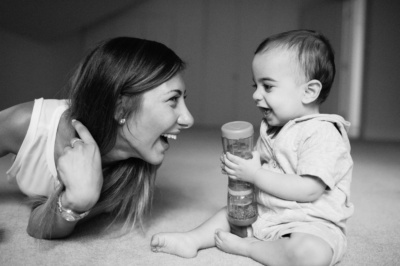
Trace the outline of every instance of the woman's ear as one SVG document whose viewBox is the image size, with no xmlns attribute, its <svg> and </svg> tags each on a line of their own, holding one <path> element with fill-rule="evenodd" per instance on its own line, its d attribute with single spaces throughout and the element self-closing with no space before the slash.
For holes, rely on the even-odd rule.
<svg viewBox="0 0 400 266">
<path fill-rule="evenodd" d="M 123 119 L 125 114 L 124 101 L 123 96 L 120 95 L 117 100 L 116 105 L 114 117 L 114 119 L 118 122 L 122 119 Z"/>
<path fill-rule="evenodd" d="M 321 91 L 322 87 L 322 85 L 320 81 L 314 79 L 308 82 L 307 82 L 303 97 L 302 101 L 304 105 L 305 104 L 309 104 L 312 103 L 317 100 Z"/>
</svg>

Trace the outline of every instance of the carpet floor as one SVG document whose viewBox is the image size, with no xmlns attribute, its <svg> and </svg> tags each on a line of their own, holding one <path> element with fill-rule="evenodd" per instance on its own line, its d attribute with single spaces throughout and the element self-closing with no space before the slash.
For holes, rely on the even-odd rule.
<svg viewBox="0 0 400 266">
<path fill-rule="evenodd" d="M 220 173 L 219 158 L 222 149 L 219 129 L 190 129 L 180 135 L 176 141 L 172 141 L 165 160 L 159 171 L 153 208 L 150 215 L 146 218 L 143 228 L 121 235 L 116 227 L 106 230 L 110 217 L 102 215 L 80 225 L 68 239 L 50 241 L 33 239 L 26 232 L 30 211 L 25 198 L 14 185 L 7 183 L 5 173 L 11 163 L 11 157 L 0 158 L 0 265 L 172 265 L 205 265 L 210 266 L 219 265 L 261 265 L 250 259 L 225 253 L 215 248 L 200 251 L 195 259 L 186 259 L 166 254 L 151 252 L 149 245 L 151 236 L 157 232 L 174 231 L 185 231 L 195 227 L 219 210 L 226 203 L 227 183 L 226 177 Z M 352 141 L 352 155 L 355 163 L 352 187 L 352 201 L 355 205 L 355 214 L 348 222 L 348 247 L 346 255 L 339 266 L 400 265 L 400 143 L 377 143 Z"/>
</svg>

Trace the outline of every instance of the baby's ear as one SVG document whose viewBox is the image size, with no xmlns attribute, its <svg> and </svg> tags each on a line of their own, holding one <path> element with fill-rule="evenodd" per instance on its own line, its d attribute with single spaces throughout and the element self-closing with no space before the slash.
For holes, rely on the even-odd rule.
<svg viewBox="0 0 400 266">
<path fill-rule="evenodd" d="M 302 101 L 304 105 L 305 104 L 309 104 L 314 102 L 318 99 L 320 92 L 322 88 L 322 85 L 320 81 L 314 79 L 308 82 L 307 82 L 303 97 Z"/>
</svg>

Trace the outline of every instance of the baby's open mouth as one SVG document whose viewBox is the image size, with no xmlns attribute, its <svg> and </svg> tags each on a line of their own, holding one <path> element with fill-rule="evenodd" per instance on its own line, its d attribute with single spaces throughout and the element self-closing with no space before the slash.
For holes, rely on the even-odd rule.
<svg viewBox="0 0 400 266">
<path fill-rule="evenodd" d="M 268 117 L 268 115 L 272 113 L 272 109 L 268 108 L 259 107 L 259 108 L 262 113 L 264 117 Z"/>
</svg>

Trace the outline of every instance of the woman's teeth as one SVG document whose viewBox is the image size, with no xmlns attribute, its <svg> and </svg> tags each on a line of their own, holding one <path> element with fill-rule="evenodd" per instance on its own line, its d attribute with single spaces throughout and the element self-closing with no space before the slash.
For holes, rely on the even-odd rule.
<svg viewBox="0 0 400 266">
<path fill-rule="evenodd" d="M 177 136 L 172 134 L 162 134 L 162 136 L 168 138 L 168 139 L 172 139 L 176 140 Z"/>
</svg>

